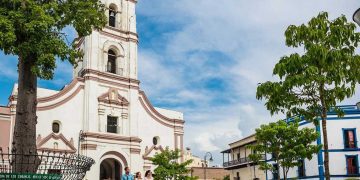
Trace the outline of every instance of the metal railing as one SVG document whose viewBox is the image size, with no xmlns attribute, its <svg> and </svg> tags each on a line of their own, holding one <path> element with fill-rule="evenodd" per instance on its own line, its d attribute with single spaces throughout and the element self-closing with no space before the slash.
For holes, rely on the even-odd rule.
<svg viewBox="0 0 360 180">
<path fill-rule="evenodd" d="M 1 179 L 13 179 L 14 174 L 17 175 L 34 176 L 38 177 L 35 179 L 43 179 L 44 175 L 51 175 L 52 179 L 74 180 L 78 180 L 83 179 L 86 173 L 95 162 L 92 158 L 91 158 L 73 153 L 72 154 L 68 153 L 57 152 L 43 151 L 39 153 L 17 154 L 14 151 L 10 152 L 9 149 L 4 150 L 0 147 L 0 173 Z M 22 173 L 18 173 L 19 169 Z"/>
<path fill-rule="evenodd" d="M 250 163 L 253 161 L 248 157 L 244 157 L 239 159 L 238 159 L 227 162 L 224 162 L 223 165 L 224 167 L 228 167 L 238 165 Z M 265 160 L 265 155 L 262 155 L 262 158 L 260 159 Z"/>
</svg>

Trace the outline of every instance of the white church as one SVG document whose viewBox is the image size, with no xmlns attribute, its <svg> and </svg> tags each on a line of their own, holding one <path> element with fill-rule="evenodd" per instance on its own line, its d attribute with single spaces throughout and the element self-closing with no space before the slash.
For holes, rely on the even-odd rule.
<svg viewBox="0 0 360 180">
<path fill-rule="evenodd" d="M 37 132 L 37 145 L 39 150 L 77 153 L 93 158 L 96 162 L 87 173 L 86 178 L 90 180 L 110 178 L 118 180 L 123 171 L 124 167 L 129 166 L 133 173 L 139 171 L 143 173 L 147 170 L 155 170 L 149 158 L 166 148 L 183 150 L 184 122 L 182 113 L 165 109 L 153 107 L 144 92 L 140 90 L 138 75 L 138 37 L 136 29 L 136 16 L 135 12 L 137 0 L 102 0 L 107 8 L 107 15 L 109 19 L 108 25 L 102 31 L 94 31 L 91 35 L 77 40 L 77 47 L 84 52 L 83 60 L 78 60 L 78 65 L 73 71 L 73 80 L 60 91 L 40 88 L 38 90 L 38 100 L 37 113 L 38 117 Z M 16 111 L 17 95 L 17 85 L 15 85 L 10 96 L 8 105 L 0 108 L 0 147 L 11 147 L 12 137 Z"/>
</svg>

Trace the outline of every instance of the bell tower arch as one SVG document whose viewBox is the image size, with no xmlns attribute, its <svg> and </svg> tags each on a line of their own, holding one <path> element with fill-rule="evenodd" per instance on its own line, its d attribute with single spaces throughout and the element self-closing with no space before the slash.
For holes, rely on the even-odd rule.
<svg viewBox="0 0 360 180">
<path fill-rule="evenodd" d="M 94 30 L 91 35 L 81 38 L 77 40 L 77 47 L 82 51 L 84 55 L 82 59 L 78 61 L 78 66 L 74 70 L 73 77 L 80 77 L 84 76 L 84 70 L 88 70 L 88 69 L 102 72 L 111 73 L 125 78 L 138 79 L 137 65 L 137 59 L 138 37 L 136 30 L 136 16 L 135 12 L 136 0 L 102 0 L 106 8 L 106 14 L 108 22 L 104 28 L 98 31 Z M 109 54 L 110 51 L 114 54 Z M 112 55 L 115 58 L 110 58 Z"/>
</svg>

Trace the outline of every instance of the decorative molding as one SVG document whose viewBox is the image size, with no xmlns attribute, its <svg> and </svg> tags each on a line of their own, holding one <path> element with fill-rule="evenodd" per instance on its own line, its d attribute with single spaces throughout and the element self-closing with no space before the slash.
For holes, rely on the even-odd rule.
<svg viewBox="0 0 360 180">
<path fill-rule="evenodd" d="M 185 122 L 184 120 L 178 119 L 172 119 L 165 116 L 159 113 L 152 105 L 148 99 L 143 91 L 139 91 L 140 95 L 139 100 L 141 104 L 148 114 L 158 122 L 161 123 L 161 124 L 174 129 L 174 131 L 183 131 L 183 126 Z"/>
<path fill-rule="evenodd" d="M 89 69 L 83 69 L 80 74 L 81 76 L 82 77 L 83 77 L 88 74 L 92 74 L 96 75 L 100 77 L 105 77 L 110 79 L 113 80 L 129 83 L 135 83 L 137 85 L 141 84 L 140 83 L 140 81 L 135 79 L 130 78 L 126 78 L 119 75 L 106 72 L 102 72 L 97 70 Z"/>
<path fill-rule="evenodd" d="M 38 135 L 37 140 L 37 149 L 41 151 L 61 152 L 71 153 L 75 153 L 76 152 L 76 148 L 74 146 L 72 138 L 69 140 L 66 139 L 61 133 L 59 134 L 52 133 L 45 137 L 46 138 L 41 139 L 41 135 Z M 45 143 L 49 141 L 51 139 L 60 140 L 64 142 L 70 149 L 56 149 L 52 148 L 42 147 Z"/>
<path fill-rule="evenodd" d="M 74 97 L 83 89 L 84 89 L 84 85 L 80 85 L 71 95 L 59 102 L 55 103 L 54 104 L 40 107 L 37 107 L 38 112 L 39 111 L 43 111 L 53 109 L 64 104 L 70 100 Z"/>
<path fill-rule="evenodd" d="M 103 31 L 99 31 L 99 34 L 111 37 L 112 38 L 118 39 L 121 40 L 128 42 L 133 42 L 137 43 L 139 42 L 138 39 L 128 37 L 124 37 L 117 35 L 115 35 L 109 32 Z"/>
<path fill-rule="evenodd" d="M 164 152 L 164 148 L 160 145 L 159 146 L 151 145 L 153 146 L 149 149 L 148 150 L 148 146 L 146 146 L 145 151 L 145 152 L 142 157 L 143 157 L 144 160 L 150 160 L 151 156 L 150 158 L 149 155 L 153 150 L 161 150 L 159 151 Z"/>
<path fill-rule="evenodd" d="M 123 163 L 124 167 L 127 167 L 128 165 L 128 163 L 126 159 L 121 153 L 114 151 L 111 151 L 104 153 L 101 157 L 100 159 L 106 156 L 107 155 L 114 155 L 118 157 Z"/>
<path fill-rule="evenodd" d="M 139 86 L 137 85 L 138 86 L 123 84 L 124 83 L 119 83 L 111 81 L 110 81 L 96 77 L 90 76 L 85 76 L 85 80 L 91 80 L 102 83 L 114 86 L 133 89 L 139 90 Z"/>
<path fill-rule="evenodd" d="M 174 123 L 183 124 L 186 122 L 184 120 L 178 119 L 172 119 L 165 116 L 158 112 L 152 105 L 146 95 L 144 91 L 139 91 L 140 94 L 142 99 L 144 99 L 148 106 L 152 111 L 154 113 L 161 118 L 171 123 L 176 122 Z"/>
<path fill-rule="evenodd" d="M 118 89 L 113 88 L 109 88 L 108 92 L 105 93 L 98 97 L 98 101 L 101 102 L 108 104 L 113 104 L 121 106 L 127 106 L 129 105 L 129 101 L 118 93 Z M 112 94 L 114 92 L 114 96 L 112 99 Z"/>
<path fill-rule="evenodd" d="M 136 4 L 138 1 L 139 0 L 125 0 L 128 1 L 132 2 Z"/>
<path fill-rule="evenodd" d="M 121 30 L 118 28 L 113 27 L 109 26 L 106 26 L 106 28 L 107 28 L 114 31 L 124 34 L 129 35 L 133 35 L 137 37 L 138 38 L 139 37 L 138 34 L 130 31 L 125 31 Z"/>
<path fill-rule="evenodd" d="M 84 137 L 87 137 L 99 139 L 113 140 L 118 141 L 132 142 L 139 143 L 142 141 L 140 138 L 136 137 L 131 137 L 123 136 L 115 134 L 111 134 L 109 133 L 105 134 L 92 132 L 85 132 L 83 133 Z"/>
<path fill-rule="evenodd" d="M 97 144 L 81 144 L 81 149 L 84 150 L 96 150 L 97 148 Z"/>
<path fill-rule="evenodd" d="M 140 154 L 141 153 L 141 149 L 135 148 L 130 148 L 130 154 Z"/>
<path fill-rule="evenodd" d="M 11 115 L 10 107 L 4 106 L 0 106 L 0 114 L 3 115 Z"/>
<path fill-rule="evenodd" d="M 40 103 L 48 102 L 59 98 L 60 97 L 61 97 L 67 93 L 72 89 L 75 87 L 78 82 L 82 82 L 85 80 L 82 78 L 75 78 L 69 85 L 65 86 L 65 88 L 60 91 L 60 92 L 50 96 L 46 97 L 37 98 L 37 102 Z"/>
</svg>

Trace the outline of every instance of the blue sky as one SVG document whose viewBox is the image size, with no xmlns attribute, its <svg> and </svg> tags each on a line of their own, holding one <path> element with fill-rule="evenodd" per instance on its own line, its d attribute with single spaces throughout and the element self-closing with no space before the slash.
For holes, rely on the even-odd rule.
<svg viewBox="0 0 360 180">
<path fill-rule="evenodd" d="M 360 7 L 360 2 L 356 0 L 297 0 L 262 0 L 256 1 L 234 0 L 219 1 L 207 0 L 150 0 L 139 0 L 137 7 L 137 27 L 140 38 L 139 49 L 139 78 L 141 82 L 141 88 L 146 92 L 152 103 L 156 106 L 172 109 L 184 112 L 186 122 L 185 135 L 185 146 L 191 147 L 200 158 L 206 151 L 211 151 L 215 156 L 215 164 L 219 164 L 222 160 L 219 152 L 227 147 L 230 142 L 249 134 L 262 123 L 266 123 L 275 119 L 280 116 L 271 117 L 264 107 L 263 102 L 255 100 L 255 92 L 257 83 L 272 79 L 272 68 L 281 56 L 295 51 L 285 46 L 283 33 L 288 25 L 293 24 L 298 25 L 306 22 L 321 11 L 328 11 L 331 19 L 344 13 L 350 21 L 353 12 Z M 0 104 L 6 104 L 13 84 L 17 78 L 16 66 L 17 58 L 0 53 Z M 40 81 L 39 86 L 58 90 L 71 81 L 71 65 L 59 62 L 55 74 L 55 79 L 51 81 Z M 353 98 L 346 100 L 343 104 L 354 104 L 360 100 L 359 92 Z M 70 36 L 75 35 L 70 29 L 66 29 Z"/>
</svg>

